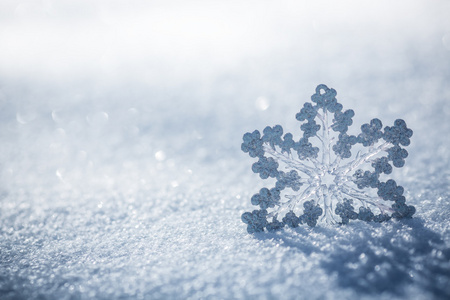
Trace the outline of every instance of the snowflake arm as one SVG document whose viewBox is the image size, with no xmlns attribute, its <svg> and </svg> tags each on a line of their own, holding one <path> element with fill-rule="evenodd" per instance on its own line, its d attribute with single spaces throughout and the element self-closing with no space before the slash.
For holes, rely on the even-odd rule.
<svg viewBox="0 0 450 300">
<path fill-rule="evenodd" d="M 339 174 L 344 175 L 355 170 L 365 163 L 370 162 L 375 159 L 375 158 L 380 152 L 385 151 L 393 145 L 387 142 L 386 142 L 375 148 L 375 147 L 370 148 L 369 151 L 362 155 L 358 154 L 354 160 L 343 166 L 339 168 Z"/>
<path fill-rule="evenodd" d="M 264 149 L 268 155 L 272 156 L 273 157 L 279 161 L 284 163 L 288 163 L 292 165 L 292 168 L 304 173 L 309 176 L 313 176 L 311 175 L 314 174 L 314 170 L 312 167 L 308 166 L 300 161 L 296 160 L 293 160 L 290 156 L 285 153 L 282 153 L 269 147 L 264 147 Z"/>
<path fill-rule="evenodd" d="M 288 195 L 284 196 L 288 199 L 288 201 L 281 203 L 279 207 L 280 210 L 284 209 L 289 208 L 290 211 L 294 209 L 297 204 L 302 203 L 313 195 L 317 194 L 318 191 L 320 187 L 318 186 L 309 186 L 308 188 L 304 190 L 302 194 L 292 195 Z M 276 215 L 278 213 L 275 211 L 270 214 L 270 216 Z"/>
<path fill-rule="evenodd" d="M 383 212 L 386 211 L 393 212 L 393 210 L 387 206 L 385 204 L 381 203 L 379 198 L 373 197 L 361 191 L 360 191 L 348 186 L 348 185 L 344 184 L 342 187 L 341 191 L 348 196 L 361 201 L 362 203 L 369 204 L 378 208 Z"/>
</svg>

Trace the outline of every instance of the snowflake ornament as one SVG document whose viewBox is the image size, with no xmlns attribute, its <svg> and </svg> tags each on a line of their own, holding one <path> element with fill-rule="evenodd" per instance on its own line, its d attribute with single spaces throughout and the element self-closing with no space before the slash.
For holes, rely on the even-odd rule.
<svg viewBox="0 0 450 300">
<path fill-rule="evenodd" d="M 336 99 L 336 91 L 322 84 L 317 86 L 315 94 L 311 96 L 312 103 L 305 103 L 295 118 L 302 123 L 300 127 L 304 136 L 295 141 L 291 133 L 283 134 L 283 128 L 279 125 L 264 128 L 262 136 L 258 130 L 244 134 L 241 149 L 252 157 L 259 160 L 252 165 L 252 170 L 263 179 L 273 178 L 276 185 L 272 188 L 263 188 L 251 198 L 251 203 L 260 208 L 251 212 L 245 212 L 242 216 L 242 221 L 248 225 L 247 229 L 248 233 L 279 230 L 285 226 L 296 227 L 303 223 L 314 227 L 319 221 L 331 224 L 346 224 L 353 220 L 381 222 L 392 219 L 411 218 L 415 211 L 415 207 L 406 205 L 403 187 L 399 186 L 391 178 L 383 182 L 383 177 L 391 173 L 394 167 L 398 168 L 403 167 L 408 153 L 402 146 L 408 146 L 413 133 L 403 120 L 397 119 L 392 127 L 386 126 L 383 131 L 382 121 L 375 119 L 361 126 L 361 133 L 353 135 L 346 133 L 353 122 L 354 110 L 343 111 L 343 107 Z M 352 149 L 356 150 L 356 155 L 352 159 Z"/>
</svg>

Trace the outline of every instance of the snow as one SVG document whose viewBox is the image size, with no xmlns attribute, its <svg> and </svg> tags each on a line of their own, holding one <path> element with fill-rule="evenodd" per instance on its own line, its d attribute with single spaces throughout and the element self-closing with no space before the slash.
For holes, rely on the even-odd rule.
<svg viewBox="0 0 450 300">
<path fill-rule="evenodd" d="M 0 235 L 0 299 L 319 299 L 447 299 L 450 295 L 450 138 L 450 67 L 448 1 L 415 1 L 380 1 L 364 5 L 358 1 L 344 1 L 339 6 L 326 1 L 311 3 L 232 2 L 215 6 L 199 0 L 191 4 L 155 2 L 150 4 L 97 1 L 22 2 L 5 1 L 0 4 Z M 253 160 L 240 150 L 243 133 L 278 124 L 298 137 L 300 132 L 295 116 L 321 82 L 336 89 L 339 102 L 355 111 L 354 128 L 378 117 L 386 126 L 401 117 L 414 132 L 404 168 L 394 170 L 390 176 L 405 189 L 406 202 L 418 210 L 411 220 L 389 221 L 381 224 L 356 222 L 343 226 L 322 225 L 249 235 L 241 218 L 242 213 L 253 209 L 249 198 L 269 183 L 250 170 Z"/>
</svg>

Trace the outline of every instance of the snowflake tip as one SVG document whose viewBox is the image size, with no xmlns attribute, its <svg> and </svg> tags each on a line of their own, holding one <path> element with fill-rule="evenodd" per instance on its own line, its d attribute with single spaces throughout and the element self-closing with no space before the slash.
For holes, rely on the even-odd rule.
<svg viewBox="0 0 450 300">
<path fill-rule="evenodd" d="M 405 121 L 401 119 L 397 119 L 392 127 L 386 126 L 384 130 L 384 134 L 383 137 L 386 141 L 391 143 L 395 145 L 399 145 L 400 144 L 404 146 L 408 146 L 410 143 L 410 139 L 413 134 L 412 130 L 408 128 Z"/>
<path fill-rule="evenodd" d="M 321 108 L 325 110 L 325 109 L 332 113 L 334 113 L 341 110 L 342 109 L 342 105 L 337 102 L 336 98 L 335 98 L 337 94 L 336 90 L 328 88 L 326 85 L 322 84 L 316 87 L 316 92 L 311 98 L 312 102 L 316 103 L 318 108 Z"/>
</svg>

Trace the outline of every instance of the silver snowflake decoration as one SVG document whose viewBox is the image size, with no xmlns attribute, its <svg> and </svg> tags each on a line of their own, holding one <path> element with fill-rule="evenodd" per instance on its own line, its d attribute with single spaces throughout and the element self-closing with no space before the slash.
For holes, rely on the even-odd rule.
<svg viewBox="0 0 450 300">
<path fill-rule="evenodd" d="M 352 124 L 353 110 L 343 111 L 343 107 L 336 99 L 336 91 L 322 84 L 317 86 L 315 94 L 311 96 L 312 103 L 305 103 L 295 118 L 302 123 L 300 127 L 304 135 L 297 141 L 290 132 L 283 135 L 283 128 L 279 125 L 265 128 L 262 135 L 256 130 L 243 136 L 242 150 L 258 160 L 251 169 L 263 179 L 273 178 L 276 185 L 272 188 L 263 188 L 251 198 L 251 203 L 260 207 L 252 212 L 245 212 L 241 217 L 249 233 L 278 230 L 285 226 L 296 227 L 302 224 L 313 226 L 322 221 L 332 224 L 346 224 L 351 220 L 381 222 L 394 218 L 398 219 L 409 218 L 415 213 L 415 208 L 405 204 L 404 189 L 391 179 L 382 182 L 384 177 L 392 172 L 393 166 L 398 168 L 403 167 L 408 153 L 402 146 L 408 146 L 413 133 L 402 119 L 397 119 L 392 127 L 383 127 L 379 118 L 361 126 L 361 133 L 352 136 L 346 133 Z M 352 150 L 356 150 L 357 154 L 352 158 Z"/>
</svg>

